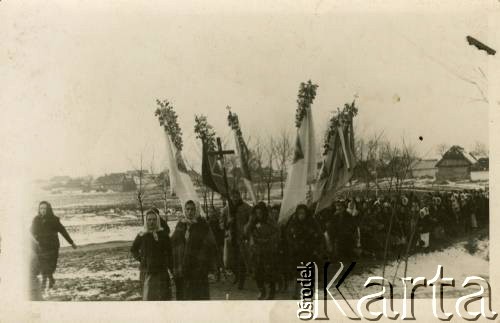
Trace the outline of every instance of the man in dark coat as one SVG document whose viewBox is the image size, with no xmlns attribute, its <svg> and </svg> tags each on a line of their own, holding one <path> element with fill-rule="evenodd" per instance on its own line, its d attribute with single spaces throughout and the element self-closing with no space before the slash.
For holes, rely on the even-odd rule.
<svg viewBox="0 0 500 323">
<path fill-rule="evenodd" d="M 210 300 L 208 273 L 216 269 L 216 245 L 214 236 L 206 220 L 201 217 L 195 202 L 190 200 L 185 203 L 185 216 L 177 225 L 172 236 L 172 241 L 174 257 L 174 274 L 176 282 L 176 296 L 177 300 Z"/>
<path fill-rule="evenodd" d="M 235 275 L 235 284 L 237 281 L 239 290 L 244 288 L 247 271 L 249 254 L 248 245 L 248 238 L 244 230 L 249 220 L 252 208 L 242 200 L 239 190 L 231 190 L 231 203 L 223 209 L 223 221 L 226 234 L 225 247 L 229 249 L 229 253 L 226 253 L 230 259 L 226 259 L 226 265 L 232 270 Z"/>
<path fill-rule="evenodd" d="M 51 204 L 43 200 L 39 205 L 39 213 L 33 220 L 31 230 L 32 235 L 38 246 L 38 253 L 39 269 L 42 275 L 42 290 L 45 289 L 47 281 L 48 279 L 48 288 L 53 288 L 55 281 L 53 274 L 56 270 L 59 253 L 60 244 L 58 234 L 60 233 L 73 248 L 77 248 L 64 226 L 61 223 L 59 218 L 54 215 Z"/>
<path fill-rule="evenodd" d="M 143 299 L 146 301 L 154 301 L 171 300 L 171 295 L 170 278 L 168 270 L 172 270 L 172 252 L 170 240 L 168 233 L 161 226 L 160 217 L 156 210 L 152 209 L 147 212 L 144 230 L 138 234 L 133 243 L 131 248 L 131 252 L 134 258 L 140 262 L 140 277 Z"/>
</svg>

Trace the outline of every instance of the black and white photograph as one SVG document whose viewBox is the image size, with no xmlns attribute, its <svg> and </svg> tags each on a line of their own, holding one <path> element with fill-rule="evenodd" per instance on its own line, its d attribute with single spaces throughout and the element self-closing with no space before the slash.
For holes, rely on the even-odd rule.
<svg viewBox="0 0 500 323">
<path fill-rule="evenodd" d="M 423 315 L 440 320 L 496 319 L 490 251 L 490 220 L 494 215 L 493 200 L 497 199 L 489 166 L 496 167 L 492 126 L 500 106 L 494 83 L 498 76 L 498 1 L 425 3 L 384 5 L 379 9 L 371 2 L 318 1 L 300 6 L 289 1 L 278 3 L 181 2 L 79 1 L 20 2 L 1 0 L 0 9 L 1 44 L 0 65 L 2 124 L 2 191 L 0 271 L 2 298 L 21 299 L 35 307 L 127 302 L 128 312 L 147 301 L 187 304 L 182 311 L 197 311 L 197 303 L 208 308 L 214 304 L 291 304 L 275 318 L 284 321 L 319 319 L 418 319 Z M 411 297 L 411 310 L 392 305 L 393 300 L 404 303 Z M 429 301 L 427 306 L 413 309 L 413 299 Z M 43 314 L 32 321 L 51 321 Z M 242 318 L 252 320 L 252 312 Z"/>
</svg>

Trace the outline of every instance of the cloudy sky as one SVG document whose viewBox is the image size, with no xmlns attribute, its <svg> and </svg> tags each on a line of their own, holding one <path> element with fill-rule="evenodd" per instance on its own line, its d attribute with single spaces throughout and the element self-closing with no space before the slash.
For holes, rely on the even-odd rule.
<svg viewBox="0 0 500 323">
<path fill-rule="evenodd" d="M 184 135 L 185 157 L 194 165 L 199 165 L 200 149 L 193 132 L 194 114 L 205 114 L 221 136 L 228 135 L 225 106 L 229 105 L 239 114 L 244 133 L 253 138 L 270 136 L 285 128 L 292 130 L 299 82 L 310 79 L 319 84 L 318 95 L 313 107 L 317 136 L 320 142 L 330 113 L 356 96 L 360 110 L 356 123 L 357 135 L 368 137 L 383 130 L 388 139 L 399 143 L 403 137 L 424 157 L 434 157 L 436 145 L 444 143 L 470 147 L 477 141 L 488 143 L 488 103 L 482 101 L 481 90 L 487 97 L 492 57 L 469 46 L 464 38 L 470 34 L 499 50 L 492 36 L 492 19 L 485 5 L 461 7 L 462 2 L 455 2 L 449 10 L 429 7 L 389 9 L 385 6 L 362 8 L 359 4 L 347 7 L 343 2 L 318 1 L 307 6 L 291 5 L 281 1 L 269 8 L 263 1 L 237 7 L 228 2 L 209 7 L 200 1 L 141 4 L 129 1 L 106 3 L 95 1 L 10 2 L 3 0 L 0 4 L 0 28 L 0 43 L 5 44 L 0 51 L 0 105 L 4 113 L 0 134 L 3 141 L 2 160 L 11 162 L 20 171 L 36 178 L 57 175 L 94 175 L 129 169 L 136 165 L 141 153 L 158 168 L 165 164 L 163 134 L 153 113 L 156 98 L 171 100 L 176 108 Z"/>
</svg>

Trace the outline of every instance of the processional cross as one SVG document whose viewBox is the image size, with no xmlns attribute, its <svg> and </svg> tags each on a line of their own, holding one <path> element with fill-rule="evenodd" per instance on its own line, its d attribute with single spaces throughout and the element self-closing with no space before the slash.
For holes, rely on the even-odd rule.
<svg viewBox="0 0 500 323">
<path fill-rule="evenodd" d="M 208 152 L 209 155 L 215 155 L 219 161 L 220 161 L 223 173 L 223 178 L 226 191 L 226 192 L 229 196 L 229 186 L 227 176 L 226 167 L 225 169 L 224 155 L 228 155 L 236 153 L 233 151 L 235 150 L 224 150 L 222 149 L 222 145 L 220 137 L 216 137 L 217 145 L 217 150 Z"/>
<path fill-rule="evenodd" d="M 209 155 L 215 155 L 219 161 L 220 161 L 223 173 L 223 179 L 227 196 L 228 206 L 228 218 L 233 220 L 233 230 L 232 235 L 236 234 L 235 227 L 236 229 L 235 217 L 233 218 L 230 213 L 231 209 L 232 209 L 231 200 L 229 197 L 229 185 L 227 177 L 227 174 L 224 161 L 224 156 L 226 155 L 235 154 L 234 150 L 223 150 L 221 141 L 220 137 L 216 137 L 217 145 L 217 150 L 208 152 Z"/>
</svg>

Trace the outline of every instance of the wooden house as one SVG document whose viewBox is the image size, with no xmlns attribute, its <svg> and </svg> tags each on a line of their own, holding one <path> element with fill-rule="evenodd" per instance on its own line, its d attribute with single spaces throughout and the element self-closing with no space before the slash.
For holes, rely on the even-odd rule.
<svg viewBox="0 0 500 323">
<path fill-rule="evenodd" d="M 471 172 L 472 166 L 476 164 L 477 161 L 474 156 L 467 152 L 462 147 L 458 146 L 452 146 L 443 156 L 437 163 L 436 166 L 437 168 L 436 179 L 441 180 L 471 180 Z"/>
</svg>

